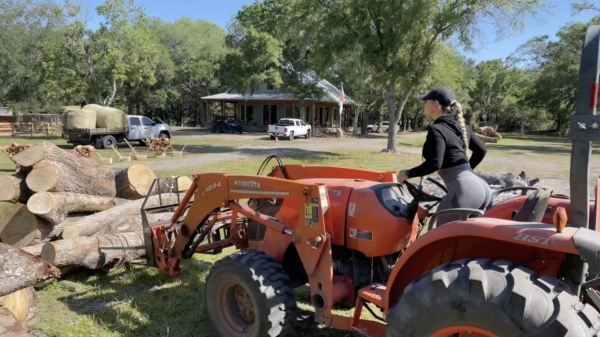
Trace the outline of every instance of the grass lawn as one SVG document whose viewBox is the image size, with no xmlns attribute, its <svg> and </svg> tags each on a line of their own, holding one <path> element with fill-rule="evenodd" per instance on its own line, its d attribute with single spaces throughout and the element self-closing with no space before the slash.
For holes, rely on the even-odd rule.
<svg viewBox="0 0 600 337">
<path fill-rule="evenodd" d="M 65 278 L 80 283 L 90 289 L 86 294 L 75 294 L 55 282 L 39 291 L 41 318 L 37 328 L 48 336 L 64 337 L 87 336 L 109 337 L 166 336 L 173 337 L 196 336 L 209 337 L 214 336 L 205 311 L 203 298 L 204 282 L 207 272 L 198 270 L 194 265 L 198 259 L 213 261 L 232 251 L 228 251 L 218 256 L 198 255 L 184 262 L 184 270 L 182 275 L 174 277 L 153 268 L 138 266 L 120 269 L 108 275 L 84 270 L 69 275 Z M 340 149 L 326 152 L 310 153 L 301 150 L 296 154 L 281 156 L 285 164 L 302 164 L 343 166 L 389 171 L 397 171 L 417 165 L 421 162 L 421 156 L 416 153 L 393 155 L 382 154 L 376 151 Z M 512 156 L 526 148 L 549 152 L 553 148 L 561 157 L 569 145 L 568 141 L 563 142 L 547 139 L 519 139 L 507 137 L 497 144 L 489 144 L 490 158 L 480 169 L 487 171 L 507 171 L 518 172 L 519 169 L 496 163 L 493 158 Z M 157 171 L 158 176 L 185 175 L 207 172 L 220 172 L 238 174 L 255 174 L 265 157 L 231 161 L 182 169 L 173 168 L 167 171 Z M 307 311 L 308 318 L 299 323 L 298 332 L 315 337 L 327 336 L 336 337 L 359 336 L 355 333 L 318 327 L 313 324 L 309 290 L 305 287 L 297 290 L 297 299 L 300 308 Z M 206 148 L 222 146 L 223 140 L 197 137 L 191 145 Z M 424 138 L 399 141 L 400 148 L 421 146 Z M 3 158 L 0 162 L 0 169 L 14 172 L 14 165 Z M 349 316 L 353 311 L 349 309 L 337 308 L 334 313 Z M 257 144 L 262 141 L 243 141 L 239 146 Z M 182 144 L 187 137 L 176 138 L 176 144 Z M 10 144 L 11 140 L 0 140 L 0 145 Z M 277 162 L 272 160 L 264 174 Z M 62 140 L 51 140 L 59 145 L 65 145 Z M 238 146 L 233 139 L 227 145 Z M 24 139 L 17 139 L 21 144 L 29 141 Z M 371 317 L 365 310 L 362 317 Z"/>
</svg>

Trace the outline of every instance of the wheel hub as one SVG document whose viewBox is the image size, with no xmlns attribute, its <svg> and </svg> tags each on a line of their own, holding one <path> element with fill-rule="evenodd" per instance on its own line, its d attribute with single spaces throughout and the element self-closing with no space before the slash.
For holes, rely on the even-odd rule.
<svg viewBox="0 0 600 337">
<path fill-rule="evenodd" d="M 239 286 L 235 286 L 234 294 L 239 311 L 240 315 L 249 322 L 254 322 L 255 316 L 254 308 L 252 302 L 251 298 L 246 290 Z"/>
</svg>

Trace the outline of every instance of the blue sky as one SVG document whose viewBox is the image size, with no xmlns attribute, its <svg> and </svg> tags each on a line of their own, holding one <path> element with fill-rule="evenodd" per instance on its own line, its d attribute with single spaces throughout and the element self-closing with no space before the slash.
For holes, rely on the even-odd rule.
<svg viewBox="0 0 600 337">
<path fill-rule="evenodd" d="M 596 13 L 586 12 L 575 16 L 571 16 L 570 3 L 575 0 L 545 0 L 555 6 L 549 13 L 544 13 L 538 17 L 546 22 L 539 22 L 532 18 L 527 19 L 525 32 L 494 43 L 494 27 L 483 25 L 484 33 L 489 36 L 483 45 L 477 46 L 477 52 L 466 54 L 478 61 L 499 58 L 505 58 L 519 46 L 531 38 L 540 35 L 547 35 L 554 37 L 561 26 L 573 21 L 589 21 Z M 183 16 L 187 16 L 193 19 L 203 19 L 210 20 L 221 26 L 226 27 L 232 16 L 240 10 L 244 4 L 251 4 L 255 0 L 137 0 L 136 4 L 145 7 L 147 15 L 155 17 L 159 17 L 166 21 L 172 22 Z M 103 2 L 103 0 L 74 0 L 80 3 L 87 3 L 91 6 L 92 12 L 95 16 L 95 8 Z M 90 23 L 97 25 L 97 19 Z"/>
</svg>

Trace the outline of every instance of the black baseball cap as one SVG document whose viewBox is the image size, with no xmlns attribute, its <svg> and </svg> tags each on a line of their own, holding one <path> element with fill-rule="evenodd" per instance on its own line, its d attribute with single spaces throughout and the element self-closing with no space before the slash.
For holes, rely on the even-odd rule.
<svg viewBox="0 0 600 337">
<path fill-rule="evenodd" d="M 449 88 L 445 87 L 442 87 L 431 90 L 428 94 L 422 95 L 417 96 L 417 98 L 423 101 L 432 100 L 439 102 L 444 107 L 450 106 L 453 101 L 457 100 L 456 96 L 453 90 Z"/>
</svg>

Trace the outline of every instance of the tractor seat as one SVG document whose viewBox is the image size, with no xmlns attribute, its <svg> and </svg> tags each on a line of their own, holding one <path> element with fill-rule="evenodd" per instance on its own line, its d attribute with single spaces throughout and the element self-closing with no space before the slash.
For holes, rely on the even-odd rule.
<svg viewBox="0 0 600 337">
<path fill-rule="evenodd" d="M 512 218 L 513 221 L 528 222 L 541 222 L 543 218 L 547 208 L 552 191 L 547 191 L 544 189 L 540 189 L 529 195 L 522 206 L 519 210 L 514 212 Z"/>
</svg>

